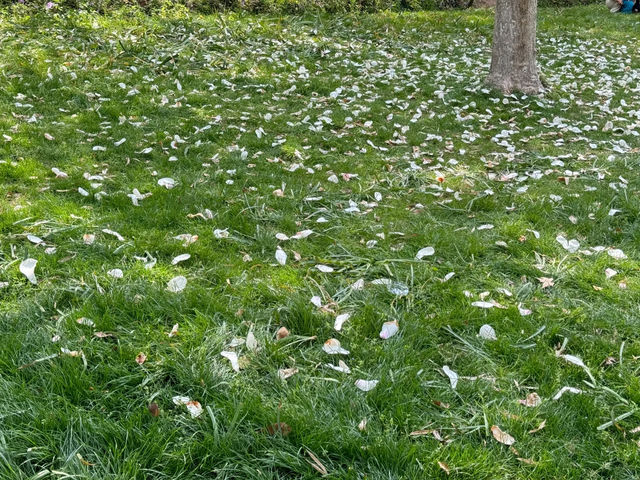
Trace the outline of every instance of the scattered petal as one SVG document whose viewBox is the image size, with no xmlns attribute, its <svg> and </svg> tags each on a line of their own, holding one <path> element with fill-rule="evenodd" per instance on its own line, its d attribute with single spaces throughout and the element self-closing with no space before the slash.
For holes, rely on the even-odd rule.
<svg viewBox="0 0 640 480">
<path fill-rule="evenodd" d="M 35 285 L 38 283 L 35 274 L 35 269 L 38 261 L 32 258 L 27 258 L 20 263 L 19 269 L 22 274 L 27 278 L 29 282 Z"/>
<path fill-rule="evenodd" d="M 122 270 L 120 269 L 112 269 L 108 271 L 107 274 L 113 278 L 123 278 L 124 275 Z"/>
<path fill-rule="evenodd" d="M 351 314 L 349 313 L 345 313 L 337 316 L 334 322 L 334 329 L 337 331 L 341 331 L 342 328 L 345 322 L 350 318 Z"/>
<path fill-rule="evenodd" d="M 238 355 L 234 352 L 228 351 L 222 351 L 220 355 L 226 358 L 230 361 L 232 368 L 235 372 L 239 372 L 240 370 Z"/>
<path fill-rule="evenodd" d="M 619 260 L 626 259 L 627 257 L 625 253 L 622 250 L 618 249 L 611 249 L 607 250 L 608 255 L 613 258 Z"/>
<path fill-rule="evenodd" d="M 279 247 L 278 246 L 275 255 L 275 257 L 278 263 L 283 266 L 286 265 L 287 257 L 287 256 L 286 252 Z"/>
<path fill-rule="evenodd" d="M 376 387 L 379 382 L 378 380 L 368 380 L 358 379 L 355 383 L 356 387 L 361 390 L 365 392 L 367 392 L 372 390 Z"/>
<path fill-rule="evenodd" d="M 167 189 L 173 189 L 176 183 L 174 179 L 170 178 L 166 177 L 168 178 L 162 178 L 157 181 L 158 185 Z"/>
<path fill-rule="evenodd" d="M 433 247 L 425 247 L 418 251 L 416 255 L 416 259 L 419 260 L 423 259 L 425 257 L 434 255 L 435 251 Z"/>
<path fill-rule="evenodd" d="M 174 293 L 178 293 L 185 289 L 186 285 L 187 285 L 187 281 L 186 277 L 182 276 L 176 276 L 170 280 L 167 284 L 167 290 Z"/>
<path fill-rule="evenodd" d="M 191 257 L 191 255 L 187 253 L 183 254 L 182 254 L 175 257 L 173 259 L 171 262 L 172 265 L 175 265 L 179 263 L 190 259 Z"/>
<path fill-rule="evenodd" d="M 449 368 L 449 366 L 445 365 L 441 368 L 450 381 L 451 388 L 455 390 L 458 382 L 459 377 L 457 373 Z"/>
<path fill-rule="evenodd" d="M 574 387 L 564 386 L 553 396 L 553 400 L 558 400 L 566 393 L 579 394 L 584 393 L 579 389 Z"/>
<path fill-rule="evenodd" d="M 399 329 L 398 322 L 394 320 L 395 321 L 384 322 L 379 335 L 381 339 L 387 339 L 393 336 L 397 333 Z"/>
<path fill-rule="evenodd" d="M 493 341 L 497 340 L 497 336 L 495 331 L 493 327 L 491 325 L 485 324 L 486 325 L 482 325 L 479 331 L 479 335 L 481 339 Z"/>
<path fill-rule="evenodd" d="M 326 341 L 323 346 L 323 351 L 331 355 L 340 354 L 344 355 L 348 355 L 350 352 L 341 347 L 340 341 L 332 338 Z"/>
</svg>

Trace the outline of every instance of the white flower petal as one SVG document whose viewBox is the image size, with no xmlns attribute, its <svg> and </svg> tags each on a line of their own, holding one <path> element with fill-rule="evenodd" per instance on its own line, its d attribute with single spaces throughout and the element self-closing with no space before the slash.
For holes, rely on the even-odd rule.
<svg viewBox="0 0 640 480">
<path fill-rule="evenodd" d="M 366 380 L 360 379 L 355 382 L 356 387 L 361 390 L 365 392 L 371 391 L 372 390 L 376 387 L 379 382 L 378 380 Z"/>
<path fill-rule="evenodd" d="M 416 260 L 420 260 L 425 257 L 434 255 L 435 251 L 433 247 L 425 247 L 418 251 L 416 255 Z"/>
<path fill-rule="evenodd" d="M 35 274 L 35 269 L 38 262 L 35 259 L 29 258 L 22 261 L 19 267 L 20 272 L 33 284 L 35 285 L 38 283 Z"/>
<path fill-rule="evenodd" d="M 450 369 L 447 365 L 443 365 L 442 369 L 445 374 L 449 378 L 451 386 L 452 389 L 456 389 L 456 388 L 458 381 L 458 374 L 454 371 Z"/>
<path fill-rule="evenodd" d="M 170 280 L 167 284 L 167 290 L 171 292 L 176 293 L 181 292 L 187 286 L 187 281 L 186 277 L 182 276 L 176 276 Z"/>
<path fill-rule="evenodd" d="M 381 339 L 387 339 L 393 336 L 397 333 L 399 329 L 397 321 L 384 322 L 379 335 Z"/>
</svg>

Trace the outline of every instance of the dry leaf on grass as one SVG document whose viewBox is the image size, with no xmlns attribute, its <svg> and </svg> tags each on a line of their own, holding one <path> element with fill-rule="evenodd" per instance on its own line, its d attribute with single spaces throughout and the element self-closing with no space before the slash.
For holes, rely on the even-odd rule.
<svg viewBox="0 0 640 480">
<path fill-rule="evenodd" d="M 283 436 L 288 436 L 292 431 L 291 427 L 287 424 L 283 422 L 278 422 L 269 425 L 265 428 L 266 432 L 270 435 L 274 436 L 279 434 Z"/>
<path fill-rule="evenodd" d="M 311 461 L 307 460 L 308 463 L 317 471 L 322 475 L 328 475 L 328 472 L 326 468 L 322 463 L 311 451 L 307 450 L 307 454 L 311 457 Z"/>
<path fill-rule="evenodd" d="M 286 338 L 290 333 L 287 328 L 283 326 L 284 327 L 280 327 L 276 333 L 276 339 L 279 340 Z"/>
<path fill-rule="evenodd" d="M 279 378 L 284 381 L 285 380 L 291 377 L 297 373 L 299 372 L 298 368 L 289 368 L 285 369 L 279 369 L 278 372 Z"/>
<path fill-rule="evenodd" d="M 546 420 L 543 420 L 537 427 L 533 429 L 528 431 L 529 434 L 532 434 L 538 432 L 544 428 L 545 428 L 546 424 Z"/>
<path fill-rule="evenodd" d="M 147 358 L 146 354 L 142 353 L 144 352 L 139 352 L 141 353 L 138 353 L 135 359 L 136 363 L 137 363 L 140 365 L 144 364 Z"/>
<path fill-rule="evenodd" d="M 149 403 L 148 409 L 149 413 L 154 417 L 158 417 L 160 413 L 160 411 L 158 405 L 155 403 L 151 403 L 150 405 Z"/>
<path fill-rule="evenodd" d="M 438 466 L 448 475 L 450 475 L 450 467 L 445 463 L 446 462 L 438 461 Z"/>
<path fill-rule="evenodd" d="M 532 392 L 524 399 L 522 399 L 518 400 L 519 403 L 527 407 L 535 407 L 539 406 L 542 402 L 542 400 L 536 392 Z"/>
<path fill-rule="evenodd" d="M 507 433 L 502 431 L 498 426 L 494 425 L 491 427 L 491 431 L 495 440 L 502 444 L 510 446 L 514 444 L 516 441 L 512 436 Z"/>
</svg>

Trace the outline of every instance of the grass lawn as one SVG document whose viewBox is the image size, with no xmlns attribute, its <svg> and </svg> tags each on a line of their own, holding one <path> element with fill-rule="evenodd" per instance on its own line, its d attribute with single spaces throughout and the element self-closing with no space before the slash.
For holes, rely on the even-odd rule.
<svg viewBox="0 0 640 480">
<path fill-rule="evenodd" d="M 489 62 L 492 17 L 490 11 L 297 17 L 226 15 L 206 17 L 39 13 L 2 13 L 0 24 L 0 479 L 289 479 L 326 477 L 336 479 L 634 479 L 640 477 L 640 220 L 639 213 L 640 17 L 611 15 L 600 6 L 540 11 L 539 60 L 551 90 L 540 98 L 498 95 L 482 86 Z"/>
</svg>

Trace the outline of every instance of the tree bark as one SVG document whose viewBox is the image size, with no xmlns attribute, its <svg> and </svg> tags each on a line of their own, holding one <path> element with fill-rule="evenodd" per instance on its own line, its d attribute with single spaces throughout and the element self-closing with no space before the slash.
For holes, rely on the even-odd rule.
<svg viewBox="0 0 640 480">
<path fill-rule="evenodd" d="M 540 78 L 536 57 L 537 0 L 497 0 L 496 9 L 490 72 L 486 83 L 504 93 L 518 91 L 529 94 L 536 94 L 541 92 L 543 88 Z"/>
</svg>

